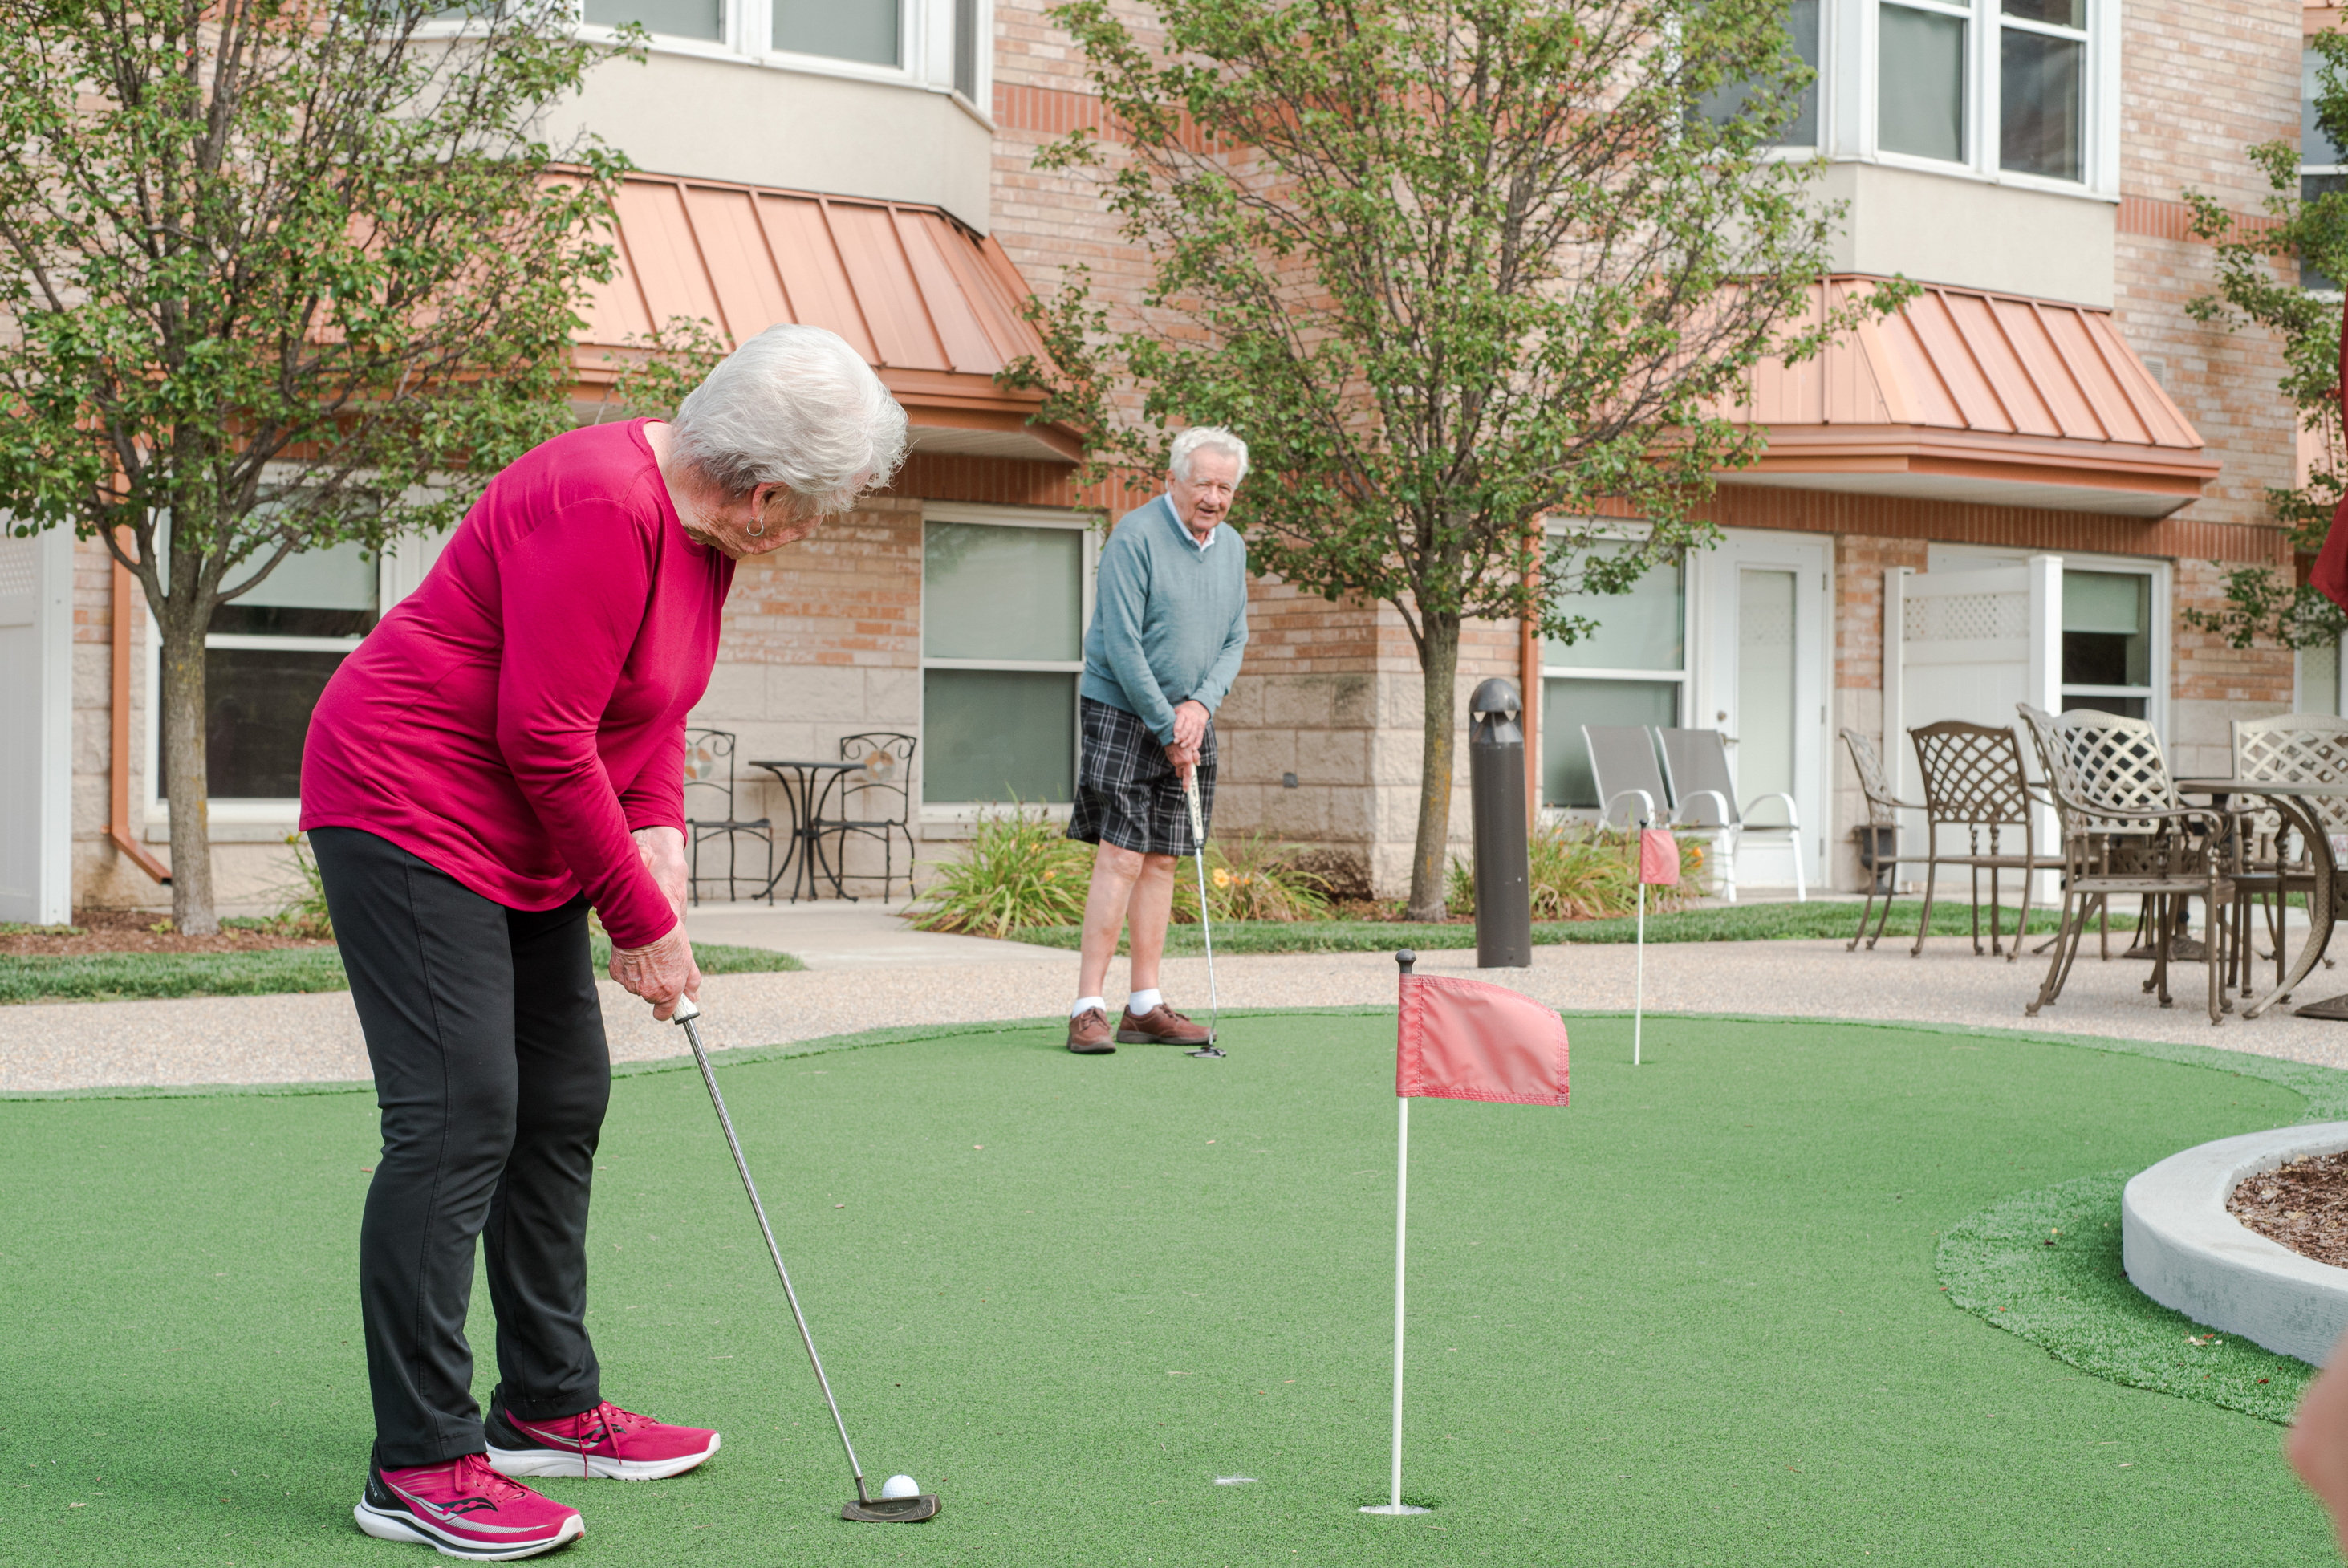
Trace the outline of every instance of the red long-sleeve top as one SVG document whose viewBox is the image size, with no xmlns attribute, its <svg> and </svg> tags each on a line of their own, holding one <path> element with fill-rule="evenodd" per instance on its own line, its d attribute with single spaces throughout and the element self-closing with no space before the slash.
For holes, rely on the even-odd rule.
<svg viewBox="0 0 2348 1568">
<path fill-rule="evenodd" d="M 682 829 L 685 715 L 705 691 L 715 662 L 734 562 L 685 534 L 640 422 L 579 428 L 535 448 L 491 481 L 418 590 L 393 608 L 335 674 L 312 716 L 302 770 L 302 826 L 363 829 L 402 847 L 488 899 L 519 910 L 551 909 L 584 891 L 617 946 L 641 947 L 664 935 L 677 918 L 639 859 L 630 830 L 660 824 Z"/>
</svg>

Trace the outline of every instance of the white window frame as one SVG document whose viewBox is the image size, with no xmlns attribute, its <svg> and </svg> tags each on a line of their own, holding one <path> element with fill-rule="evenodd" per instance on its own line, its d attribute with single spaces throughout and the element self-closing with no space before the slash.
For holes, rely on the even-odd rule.
<svg viewBox="0 0 2348 1568">
<path fill-rule="evenodd" d="M 2150 597 L 2151 685 L 2148 688 L 2077 685 L 2059 681 L 2060 645 L 2050 651 L 2058 670 L 2058 692 L 2065 700 L 2073 696 L 2146 696 L 2146 717 L 2165 748 L 2173 744 L 2169 727 L 2172 667 L 2173 566 L 2168 561 L 2145 557 L 2095 554 L 2057 550 L 2030 551 L 1934 543 L 1929 547 L 1928 572 L 2024 565 L 2031 553 L 2059 554 L 2065 573 L 2074 570 L 2149 576 L 2154 582 Z"/>
<path fill-rule="evenodd" d="M 2086 195 L 2115 202 L 2119 201 L 2120 0 L 2086 0 L 2086 25 L 2083 32 L 2003 15 L 2000 0 L 1823 0 L 1820 71 L 1822 96 L 1836 106 L 1832 117 L 1821 102 L 1821 150 L 1838 161 L 1856 160 L 2072 196 Z M 1883 150 L 1878 137 L 1880 7 L 1896 2 L 1913 9 L 1964 17 L 1968 23 L 1964 99 L 1966 147 L 1962 160 L 1948 161 Z M 2082 177 L 2077 182 L 1999 168 L 2000 88 L 2002 30 L 2008 27 L 2055 36 L 2085 38 L 2082 91 Z"/>
<path fill-rule="evenodd" d="M 160 629 L 149 608 L 142 606 L 145 634 L 142 664 L 145 715 L 143 739 L 145 794 L 141 816 L 149 841 L 168 840 L 169 799 L 159 789 L 161 778 L 160 725 Z M 428 539 L 407 537 L 396 540 L 378 556 L 376 564 L 378 618 L 418 585 L 448 540 L 446 535 Z M 212 798 L 207 800 L 207 820 L 216 827 L 291 830 L 298 823 L 301 807 L 299 797 Z M 363 636 L 332 637 L 280 636 L 207 633 L 205 649 L 262 648 L 292 651 L 352 651 L 361 645 Z"/>
<path fill-rule="evenodd" d="M 1692 560 L 1684 556 L 1681 562 L 1681 665 L 1676 672 L 1647 668 L 1624 668 L 1549 665 L 1547 638 L 1541 640 L 1540 693 L 1542 726 L 1541 746 L 1546 748 L 1547 688 L 1551 679 L 1626 681 L 1676 685 L 1674 726 L 1686 725 L 1694 682 L 1694 595 Z M 1535 763 L 1537 810 L 1553 810 L 1581 820 L 1596 820 L 1600 809 L 1565 807 L 1546 801 L 1545 757 Z M 1637 543 L 1648 538 L 1650 530 L 1633 526 L 1601 526 L 1591 531 L 1591 542 L 1611 541 Z M 1550 538 L 1591 528 L 1589 520 L 1548 522 L 1544 535 Z"/>
<path fill-rule="evenodd" d="M 1035 661 L 934 657 L 921 652 L 922 722 L 919 725 L 926 743 L 926 674 L 931 670 L 1004 670 L 1031 673 L 1082 673 L 1086 664 L 1081 653 L 1094 614 L 1100 537 L 1093 517 L 1066 509 L 1035 509 L 968 503 L 926 502 L 922 512 L 921 603 L 917 637 L 925 644 L 927 612 L 926 538 L 932 521 L 1031 529 L 1068 529 L 1081 531 L 1079 654 L 1075 660 Z M 929 802 L 926 798 L 926 770 L 919 781 L 925 795 L 918 809 L 925 837 L 963 837 L 984 812 L 999 810 L 1003 802 Z M 1041 803 L 1039 808 L 1053 820 L 1067 820 L 1074 803 Z M 1069 718 L 1073 737 L 1077 733 L 1081 696 L 1073 698 Z"/>
<path fill-rule="evenodd" d="M 992 130 L 993 0 L 974 0 L 973 29 L 976 35 L 974 97 L 966 98 L 953 88 L 954 0 L 899 0 L 901 57 L 894 67 L 773 49 L 771 0 L 722 0 L 720 38 L 710 40 L 652 34 L 651 53 L 715 60 L 912 88 L 945 95 Z M 583 0 L 574 0 L 579 36 L 606 45 L 617 39 L 617 28 L 583 21 Z M 464 23 L 434 22 L 418 28 L 419 36 L 447 36 L 463 31 Z"/>
</svg>

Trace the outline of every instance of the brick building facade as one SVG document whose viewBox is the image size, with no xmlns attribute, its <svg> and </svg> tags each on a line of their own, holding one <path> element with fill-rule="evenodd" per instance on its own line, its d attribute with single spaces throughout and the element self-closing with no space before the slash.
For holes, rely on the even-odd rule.
<svg viewBox="0 0 2348 1568">
<path fill-rule="evenodd" d="M 2080 699 L 2136 704 L 2160 727 L 2180 772 L 2223 767 L 2227 719 L 2343 699 L 2340 675 L 2273 649 L 2233 650 L 2182 624 L 2181 610 L 2216 605 L 2232 565 L 2287 563 L 2263 492 L 2291 480 L 2296 449 L 2273 342 L 2196 323 L 2183 307 L 2212 280 L 2210 249 L 2186 235 L 2186 189 L 2254 215 L 2264 191 L 2243 150 L 2300 132 L 2302 38 L 2337 14 L 2284 0 L 2077 0 L 2018 23 L 1992 0 L 1819 0 L 1813 39 L 1827 191 L 1851 203 L 1835 271 L 1855 279 L 1897 273 L 1951 290 L 1949 309 L 1993 319 L 2106 323 L 2115 335 L 2085 392 L 2078 336 L 2016 372 L 2045 416 L 1966 400 L 1952 339 L 1875 365 L 1888 409 L 1929 393 L 1954 412 L 1859 420 L 1771 414 L 1773 453 L 1763 472 L 1729 477 L 1712 510 L 1724 543 L 1628 600 L 1588 607 L 1608 629 L 1593 650 L 1532 649 L 1514 624 L 1471 627 L 1459 665 L 1460 696 L 1491 674 L 1528 683 L 1548 804 L 1581 807 L 1577 725 L 1641 715 L 1746 735 L 1749 773 L 1777 772 L 1803 802 L 1809 878 L 1855 886 L 1856 780 L 1834 738 L 1846 726 L 1898 752 L 1886 721 L 1942 717 L 1887 689 L 1887 573 L 1928 576 L 2060 555 L 2086 616 L 2120 614 L 2134 583 L 2144 624 L 2040 627 L 2044 638 L 2138 637 L 2146 680 Z M 1032 430 L 990 376 L 1022 346 L 1003 302 L 1082 263 L 1104 296 L 1132 299 L 1147 275 L 1085 175 L 1037 171 L 1036 149 L 1100 115 L 1076 53 L 1036 0 L 843 0 L 891 10 L 895 54 L 851 59 L 796 49 L 766 0 L 733 0 L 700 38 L 659 38 L 644 67 L 607 67 L 576 111 L 647 170 L 622 216 L 626 273 L 581 351 L 581 407 L 592 416 L 624 326 L 705 315 L 738 338 L 775 319 L 815 320 L 863 340 L 914 416 L 916 450 L 891 490 L 799 547 L 740 570 L 702 721 L 741 733 L 741 756 L 819 756 L 860 730 L 919 736 L 917 805 L 926 857 L 944 856 L 985 801 L 1063 795 L 1074 719 L 1056 720 L 1094 551 L 1064 435 Z M 1406 885 L 1418 799 L 1420 679 L 1407 634 L 1390 608 L 1328 603 L 1260 580 L 1247 664 L 1218 722 L 1225 752 L 1220 826 L 1313 845 L 1385 894 Z M 67 696 L 44 712 L 45 820 L 69 825 L 71 899 L 78 904 L 156 904 L 163 835 L 152 766 L 152 659 L 143 609 L 95 546 L 0 545 L 0 611 L 17 579 L 45 584 L 46 679 Z M 213 831 L 224 900 L 264 901 L 297 803 L 265 768 L 225 790 L 215 756 Z M 2003 31 L 2020 29 L 2077 95 L 2071 138 L 2019 171 L 2000 140 L 1995 77 Z M 429 568 L 431 542 L 409 542 L 380 563 L 326 563 L 286 592 L 383 609 Z M 215 638 L 220 655 L 314 678 L 335 648 L 252 649 Z M 2122 438 L 2127 418 L 2175 415 L 2191 441 Z M 1933 98 L 1954 59 L 1945 129 L 1885 104 Z M 1928 24 L 1963 56 L 1895 55 Z M 1747 882 L 1788 882 L 1792 864 L 1756 850 Z M 990 583 L 1047 581 L 1010 616 Z M 1632 617 L 1673 634 L 1629 642 Z M 807 117 L 823 136 L 778 132 Z"/>
</svg>

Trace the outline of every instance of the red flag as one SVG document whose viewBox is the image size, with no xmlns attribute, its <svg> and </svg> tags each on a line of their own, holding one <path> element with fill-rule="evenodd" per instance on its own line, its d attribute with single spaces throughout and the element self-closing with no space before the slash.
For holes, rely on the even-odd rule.
<svg viewBox="0 0 2348 1568">
<path fill-rule="evenodd" d="M 1670 886 L 1678 886 L 1681 874 L 1680 851 L 1674 835 L 1667 830 L 1649 829 L 1641 830 L 1638 881 L 1643 884 Z"/>
<path fill-rule="evenodd" d="M 2344 497 L 2335 513 L 2310 577 L 2311 585 L 2333 603 L 2348 610 L 2348 497 Z M 2348 418 L 2348 304 L 2343 304 L 2343 326 L 2341 348 L 2341 385 L 2334 394 L 2343 401 L 2340 416 Z"/>
<path fill-rule="evenodd" d="M 1566 1105 L 1568 1097 L 1568 1037 L 1561 1018 L 1553 1011 L 1503 987 L 1474 980 L 1405 974 L 1400 978 L 1399 1037 L 1396 1085 L 1398 1098 L 1430 1097 L 1507 1103 Z"/>
</svg>

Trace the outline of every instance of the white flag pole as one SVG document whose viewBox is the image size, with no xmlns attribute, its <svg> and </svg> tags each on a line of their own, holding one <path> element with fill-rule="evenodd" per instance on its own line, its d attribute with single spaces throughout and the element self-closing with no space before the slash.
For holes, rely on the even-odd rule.
<svg viewBox="0 0 2348 1568">
<path fill-rule="evenodd" d="M 1404 1355 L 1408 1109 L 1409 1098 L 1398 1097 L 1398 1134 L 1395 1303 L 1391 1480 L 1390 1501 L 1386 1505 L 1364 1505 L 1362 1512 L 1384 1515 L 1407 1515 L 1426 1513 L 1429 1510 L 1404 1504 L 1401 1500 Z"/>
<path fill-rule="evenodd" d="M 1390 1502 L 1385 1505 L 1364 1505 L 1359 1511 L 1381 1515 L 1414 1515 L 1431 1511 L 1427 1509 L 1403 1504 L 1401 1497 L 1401 1452 L 1403 1413 L 1403 1372 L 1405 1336 L 1405 1307 L 1408 1113 L 1409 1097 L 1398 1095 L 1396 1253 L 1392 1456 Z M 1396 954 L 1405 975 L 1409 974 L 1416 955 L 1406 952 Z"/>
<path fill-rule="evenodd" d="M 1637 878 L 1637 920 L 1634 966 L 1634 1040 L 1633 1061 L 1634 1068 L 1641 1064 L 1643 995 L 1643 938 L 1645 906 L 1643 871 L 1643 830 L 1642 828 L 1637 854 L 1634 858 L 1634 874 Z"/>
</svg>

